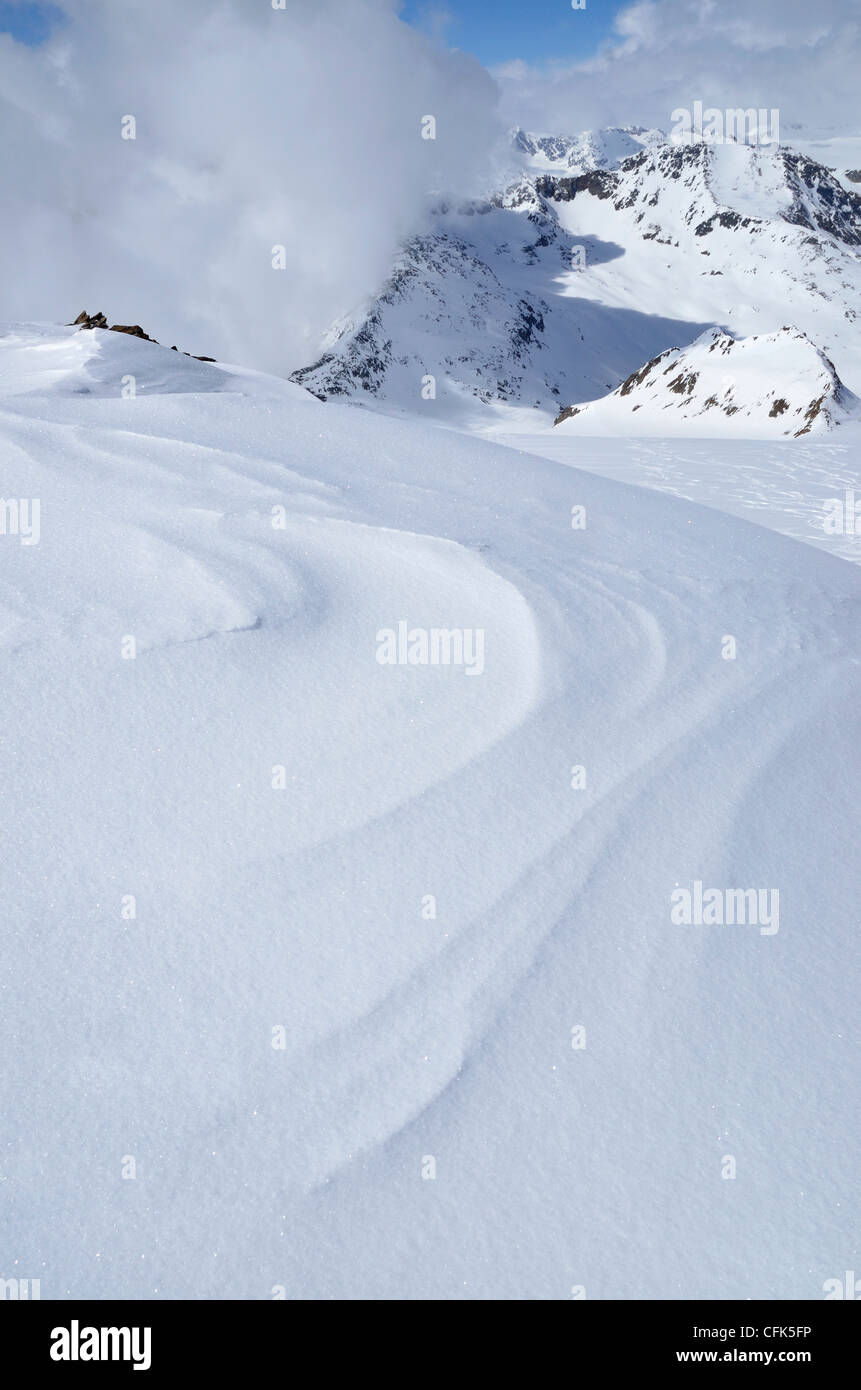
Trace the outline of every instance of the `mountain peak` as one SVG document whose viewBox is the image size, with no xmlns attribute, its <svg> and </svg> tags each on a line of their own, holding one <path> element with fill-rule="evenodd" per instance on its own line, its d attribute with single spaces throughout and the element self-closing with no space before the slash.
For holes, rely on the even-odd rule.
<svg viewBox="0 0 861 1390">
<path fill-rule="evenodd" d="M 600 434 L 734 434 L 796 438 L 829 430 L 848 420 L 861 418 L 861 402 L 844 386 L 832 362 L 803 331 L 788 325 L 773 333 L 741 339 L 718 327 L 704 332 L 683 350 L 676 347 L 665 350 L 628 377 L 617 390 L 602 399 L 562 410 L 555 425 Z"/>
</svg>

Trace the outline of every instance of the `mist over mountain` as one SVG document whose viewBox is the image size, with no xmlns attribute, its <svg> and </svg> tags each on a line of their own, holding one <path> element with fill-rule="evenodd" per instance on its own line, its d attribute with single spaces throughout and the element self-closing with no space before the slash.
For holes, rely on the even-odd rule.
<svg viewBox="0 0 861 1390">
<path fill-rule="evenodd" d="M 861 347 L 856 325 L 861 306 L 861 195 L 848 189 L 836 172 L 783 145 L 673 143 L 660 131 L 631 128 L 543 138 L 516 129 L 511 144 L 525 165 L 521 176 L 485 200 L 441 203 L 431 230 L 406 242 L 382 291 L 354 314 L 335 323 L 324 355 L 292 378 L 323 398 L 336 396 L 480 426 L 527 409 L 536 417 L 606 395 L 661 351 L 693 342 L 705 329 L 719 328 L 739 337 L 774 334 L 790 321 L 835 365 L 847 388 L 861 390 Z M 809 401 L 818 394 L 811 379 Z"/>
<path fill-rule="evenodd" d="M 284 374 L 307 361 L 332 319 L 382 281 L 401 240 L 422 224 L 434 188 L 469 194 L 483 186 L 500 131 L 496 84 L 474 58 L 447 51 L 398 19 L 395 4 L 376 0 L 315 0 L 275 11 L 267 0 L 122 0 L 61 0 L 66 20 L 46 44 L 30 49 L 0 34 L 0 177 L 4 190 L 0 256 L 4 265 L 3 312 L 9 318 L 55 320 L 75 314 L 81 305 L 108 306 L 121 322 L 145 322 L 158 341 L 194 343 L 220 357 Z M 429 113 L 435 118 L 435 139 L 422 138 L 422 120 Z"/>
</svg>

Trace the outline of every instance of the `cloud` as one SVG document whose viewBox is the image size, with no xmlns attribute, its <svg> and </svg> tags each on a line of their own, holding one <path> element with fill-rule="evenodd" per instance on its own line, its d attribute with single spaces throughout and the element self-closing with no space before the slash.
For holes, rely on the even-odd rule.
<svg viewBox="0 0 861 1390">
<path fill-rule="evenodd" d="M 48 44 L 33 51 L 0 36 L 0 114 L 5 136 L 0 155 L 4 204 L 0 248 L 5 272 L 2 317 L 53 320 L 103 309 L 111 321 L 139 322 L 162 342 L 282 373 L 312 358 L 329 323 L 379 287 L 399 240 L 422 222 L 429 192 L 475 192 L 489 177 L 489 160 L 499 133 L 496 84 L 473 58 L 447 51 L 398 19 L 394 0 L 288 0 L 283 11 L 257 0 L 59 0 L 66 19 Z M 421 119 L 435 116 L 437 140 L 421 139 Z M 286 270 L 272 269 L 274 246 L 286 248 Z M 122 139 L 122 120 L 134 115 L 136 139 Z"/>
<path fill-rule="evenodd" d="M 861 17 L 856 0 L 730 0 L 643 0 L 625 7 L 615 19 L 612 36 L 592 59 L 572 65 L 551 62 L 542 68 L 510 67 L 494 71 L 503 91 L 503 109 L 508 119 L 533 129 L 566 133 L 600 125 L 637 123 L 668 128 L 672 111 L 701 99 L 706 106 L 779 108 L 783 130 L 794 122 L 813 127 L 861 127 L 857 89 L 861 42 Z"/>
</svg>

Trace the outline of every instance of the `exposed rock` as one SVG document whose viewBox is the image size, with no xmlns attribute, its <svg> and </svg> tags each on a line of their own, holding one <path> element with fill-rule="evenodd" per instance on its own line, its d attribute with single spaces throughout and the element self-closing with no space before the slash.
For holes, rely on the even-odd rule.
<svg viewBox="0 0 861 1390">
<path fill-rule="evenodd" d="M 94 315 L 88 315 L 86 310 L 83 310 L 71 326 L 78 326 L 83 329 L 108 328 L 108 324 L 104 314 L 100 312 Z"/>
<path fill-rule="evenodd" d="M 816 231 L 825 232 L 852 247 L 861 246 L 861 195 L 845 190 L 835 175 L 828 169 L 803 155 L 787 150 L 781 150 L 787 185 L 793 195 L 792 206 L 782 214 L 787 222 Z"/>
<path fill-rule="evenodd" d="M 666 353 L 662 353 L 645 364 L 639 371 L 632 373 L 620 387 L 619 392 L 621 396 L 628 396 L 634 388 L 642 383 L 651 370 L 663 359 Z"/>
<path fill-rule="evenodd" d="M 81 329 L 99 329 L 126 334 L 159 345 L 157 340 L 153 339 L 144 331 L 140 325 L 123 325 L 117 324 L 109 325 L 104 314 L 100 312 L 94 315 L 88 315 L 87 311 L 83 310 L 70 326 L 75 326 Z M 185 355 L 204 362 L 214 362 L 218 359 L 207 356 L 200 356 L 184 352 Z M 174 344 L 172 351 L 178 350 Z"/>
<path fill-rule="evenodd" d="M 131 326 L 115 324 L 110 326 L 110 331 L 124 333 L 141 338 L 147 341 L 153 342 L 157 341 L 149 337 L 139 325 L 133 325 Z"/>
<path fill-rule="evenodd" d="M 575 177 L 559 177 L 552 175 L 544 175 L 535 179 L 535 190 L 541 197 L 551 199 L 557 202 L 571 201 L 577 194 L 587 193 L 603 200 L 612 197 L 618 186 L 618 177 L 613 172 L 594 170 Z"/>
<path fill-rule="evenodd" d="M 667 389 L 681 395 L 691 395 L 698 380 L 698 373 L 692 372 L 687 374 L 681 373 L 670 383 Z"/>
<path fill-rule="evenodd" d="M 721 211 L 714 214 L 695 228 L 695 234 L 699 237 L 709 235 L 717 225 L 727 229 L 748 228 L 754 225 L 755 219 L 747 217 L 743 218 L 737 213 L 733 211 Z"/>
</svg>

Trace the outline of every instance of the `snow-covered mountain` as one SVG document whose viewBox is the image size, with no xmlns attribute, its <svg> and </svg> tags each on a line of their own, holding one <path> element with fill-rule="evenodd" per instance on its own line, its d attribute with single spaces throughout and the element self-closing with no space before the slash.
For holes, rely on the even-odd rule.
<svg viewBox="0 0 861 1390">
<path fill-rule="evenodd" d="M 322 358 L 293 377 L 323 399 L 338 396 L 481 428 L 495 422 L 528 429 L 556 417 L 562 405 L 575 405 L 605 396 L 665 349 L 694 342 L 707 328 L 720 327 L 740 338 L 772 335 L 790 321 L 830 360 L 849 389 L 861 392 L 861 339 L 856 328 L 861 302 L 861 195 L 848 191 L 832 171 L 785 147 L 658 143 L 654 132 L 613 132 L 591 141 L 516 136 L 526 159 L 543 161 L 487 201 L 438 208 L 430 229 L 406 244 L 389 281 L 372 303 L 335 326 Z M 624 154 L 625 142 L 641 142 L 636 154 Z"/>
<path fill-rule="evenodd" d="M 668 349 L 634 372 L 616 391 L 592 403 L 564 408 L 555 423 L 567 430 L 615 434 L 714 434 L 722 432 L 749 437 L 798 437 L 831 430 L 848 421 L 861 421 L 861 401 L 842 384 L 832 362 L 802 333 L 787 326 L 777 333 L 738 340 L 719 330 L 707 331 L 687 349 Z"/>
<path fill-rule="evenodd" d="M 523 156 L 526 166 L 536 170 L 566 171 L 580 173 L 595 169 L 617 168 L 623 160 L 649 148 L 666 143 L 666 134 L 659 130 L 631 126 L 606 128 L 596 131 L 587 131 L 575 136 L 536 135 L 517 128 L 511 134 L 512 148 Z"/>
<path fill-rule="evenodd" d="M 858 936 L 851 889 L 859 836 L 861 568 L 730 515 L 735 451 L 710 443 L 703 472 L 724 485 L 708 508 L 412 420 L 318 401 L 297 386 L 101 329 L 16 325 L 0 331 L 2 772 L 0 890 L 3 911 L 0 1277 L 39 1277 L 42 1298 L 471 1299 L 822 1298 L 824 1283 L 851 1267 L 859 1214 L 858 1068 L 849 1023 L 857 1004 Z M 416 659 L 381 663 L 380 633 L 482 632 L 482 670 Z M 679 920 L 674 896 L 699 889 L 766 901 L 763 919 Z M 779 448 L 800 466 L 812 445 L 745 444 L 745 487 Z M 861 493 L 857 455 L 838 464 Z M 583 456 L 589 444 L 547 434 Z"/>
</svg>

